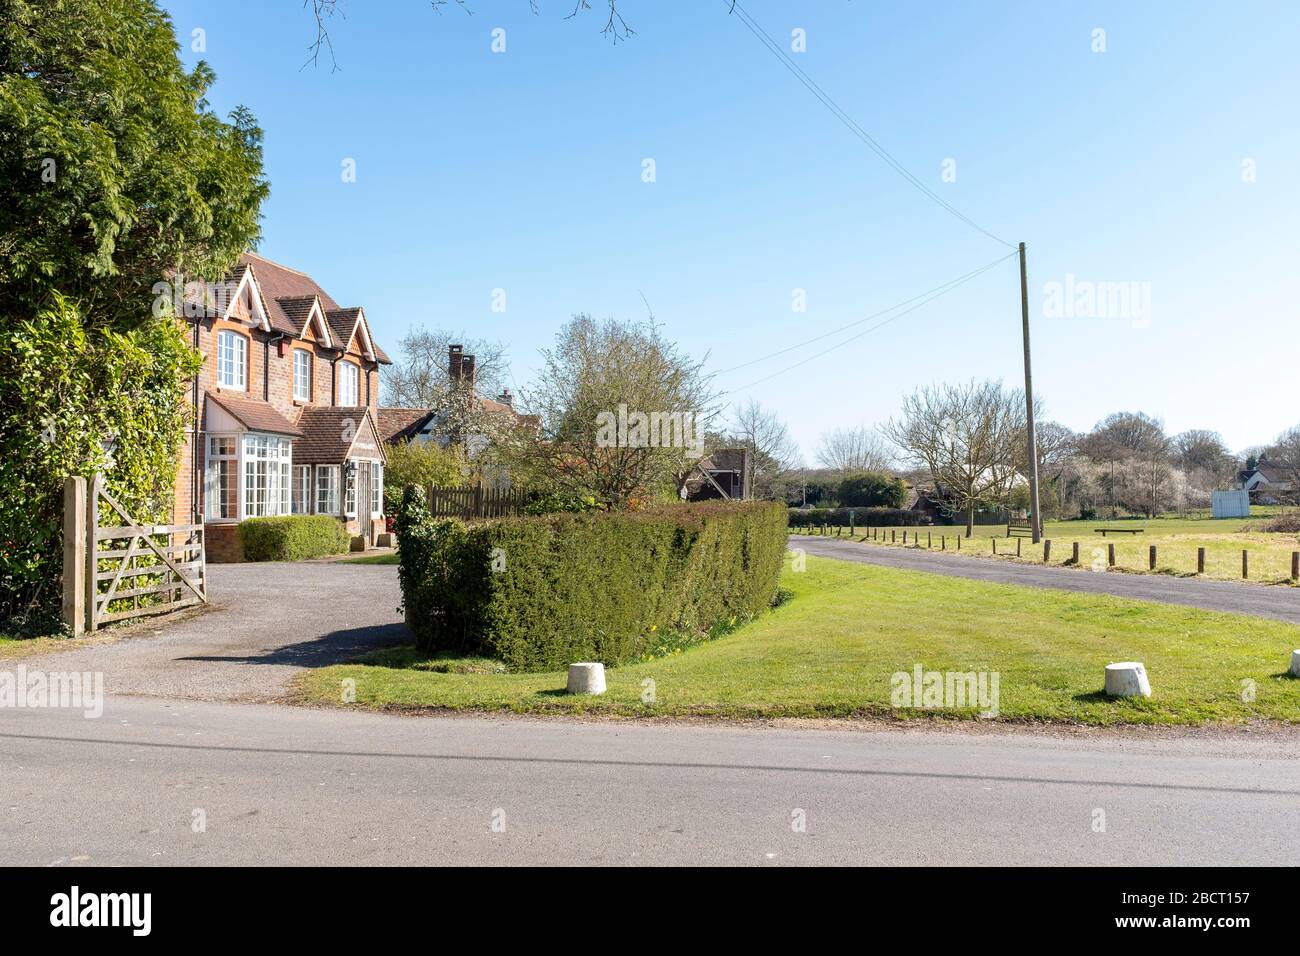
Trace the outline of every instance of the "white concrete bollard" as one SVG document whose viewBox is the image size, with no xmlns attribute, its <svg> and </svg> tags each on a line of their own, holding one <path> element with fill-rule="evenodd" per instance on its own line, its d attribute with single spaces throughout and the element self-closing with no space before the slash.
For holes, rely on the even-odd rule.
<svg viewBox="0 0 1300 956">
<path fill-rule="evenodd" d="M 1290 669 L 1290 674 L 1296 677 L 1300 677 L 1300 649 L 1293 651 L 1291 658 Z"/>
<path fill-rule="evenodd" d="M 1105 690 L 1106 696 L 1117 697 L 1137 696 L 1151 697 L 1151 690 L 1144 664 L 1137 662 L 1121 662 L 1105 665 Z"/>
<path fill-rule="evenodd" d="M 591 663 L 586 662 L 571 664 L 568 669 L 567 682 L 567 692 L 571 694 L 603 694 L 606 690 L 604 667 L 602 663 Z"/>
</svg>

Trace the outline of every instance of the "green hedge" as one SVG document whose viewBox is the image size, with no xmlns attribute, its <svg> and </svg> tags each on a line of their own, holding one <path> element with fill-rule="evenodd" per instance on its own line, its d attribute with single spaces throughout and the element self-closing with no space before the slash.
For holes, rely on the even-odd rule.
<svg viewBox="0 0 1300 956">
<path fill-rule="evenodd" d="M 567 514 L 505 519 L 472 525 L 431 519 L 417 490 L 409 490 L 398 518 L 400 577 L 408 622 L 422 651 L 450 651 L 502 660 L 511 671 L 553 670 L 578 661 L 599 661 L 612 665 L 637 660 L 661 644 L 665 632 L 702 635 L 714 627 L 747 618 L 770 606 L 775 598 L 785 550 L 785 508 L 779 504 L 714 502 L 659 506 L 642 512 Z"/>
<path fill-rule="evenodd" d="M 295 561 L 348 552 L 352 536 L 337 518 L 326 515 L 292 515 L 246 519 L 237 526 L 244 561 Z"/>
</svg>

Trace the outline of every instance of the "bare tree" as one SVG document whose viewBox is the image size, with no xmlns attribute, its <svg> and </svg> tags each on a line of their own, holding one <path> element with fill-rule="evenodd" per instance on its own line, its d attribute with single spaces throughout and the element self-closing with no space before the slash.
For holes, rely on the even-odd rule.
<svg viewBox="0 0 1300 956">
<path fill-rule="evenodd" d="M 840 428 L 822 435 L 816 456 L 819 463 L 844 475 L 864 471 L 889 471 L 895 465 L 894 456 L 887 442 L 877 429 L 865 425 L 851 428 Z"/>
<path fill-rule="evenodd" d="M 676 491 L 678 479 L 703 452 L 703 438 L 720 409 L 702 363 L 683 354 L 652 322 L 595 321 L 587 315 L 577 315 L 557 334 L 555 348 L 542 351 L 543 366 L 532 386 L 523 393 L 525 408 L 538 417 L 540 432 L 526 435 L 515 445 L 512 472 L 535 484 L 595 499 L 609 508 L 626 507 L 632 500 L 668 496 Z"/>
<path fill-rule="evenodd" d="M 972 383 L 924 387 L 904 399 L 900 418 L 885 425 L 884 432 L 914 462 L 927 467 L 943 506 L 954 514 L 965 513 L 967 538 L 973 534 L 975 509 L 982 503 L 1004 503 L 1021 468 L 1017 452 L 1023 447 L 1026 425 L 1024 392 L 1005 390 L 1000 382 Z"/>
<path fill-rule="evenodd" d="M 327 23 L 336 13 L 343 15 L 339 0 L 303 0 L 303 7 L 312 13 L 316 34 L 314 41 L 308 46 L 310 56 L 304 65 L 318 65 L 321 55 L 328 54 L 332 71 L 339 69 Z M 631 38 L 636 33 L 625 20 L 619 9 L 620 0 L 600 0 L 599 5 L 606 10 L 606 19 L 600 33 L 614 43 Z M 474 8 L 470 0 L 429 0 L 431 9 L 439 15 L 449 3 L 470 16 L 474 16 Z M 572 10 L 563 19 L 573 19 L 584 12 L 592 9 L 591 0 L 573 0 Z M 533 15 L 541 15 L 540 0 L 528 0 L 528 8 Z"/>
<path fill-rule="evenodd" d="M 1179 467 L 1188 473 L 1197 472 L 1199 484 L 1204 484 L 1208 477 L 1210 485 L 1228 481 L 1236 469 L 1237 463 L 1218 432 L 1202 429 L 1191 429 L 1175 435 L 1171 442 L 1172 455 Z"/>
<path fill-rule="evenodd" d="M 749 449 L 752 463 L 752 489 L 755 497 L 767 499 L 784 499 L 795 481 L 794 472 L 800 465 L 799 449 L 790 437 L 785 423 L 773 412 L 751 399 L 746 404 L 735 407 L 730 425 L 722 439 L 725 443 Z"/>
<path fill-rule="evenodd" d="M 401 340 L 399 360 L 384 374 L 385 402 L 392 407 L 435 408 L 443 404 L 452 385 L 449 366 L 449 347 L 453 344 L 462 344 L 466 353 L 475 357 L 476 390 L 491 398 L 503 388 L 510 371 L 505 346 L 500 342 L 470 338 L 441 329 L 421 329 L 409 333 Z"/>
</svg>

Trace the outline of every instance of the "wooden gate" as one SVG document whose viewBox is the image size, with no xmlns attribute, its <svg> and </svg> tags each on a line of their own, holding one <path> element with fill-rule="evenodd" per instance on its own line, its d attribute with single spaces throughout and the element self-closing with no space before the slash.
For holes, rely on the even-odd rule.
<svg viewBox="0 0 1300 956">
<path fill-rule="evenodd" d="M 96 630 L 100 625 L 146 615 L 164 613 L 207 601 L 203 524 L 165 525 L 138 524 L 105 489 L 102 476 L 96 474 L 87 485 L 83 478 L 70 478 L 65 489 L 64 617 L 75 632 Z"/>
</svg>

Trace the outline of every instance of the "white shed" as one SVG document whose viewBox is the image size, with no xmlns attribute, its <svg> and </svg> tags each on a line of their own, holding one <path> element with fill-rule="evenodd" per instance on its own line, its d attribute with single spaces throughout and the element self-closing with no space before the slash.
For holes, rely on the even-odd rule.
<svg viewBox="0 0 1300 956">
<path fill-rule="evenodd" d="M 1212 513 L 1214 518 L 1227 518 L 1250 517 L 1250 502 L 1249 491 L 1244 488 L 1235 490 L 1213 491 L 1211 497 Z"/>
</svg>

